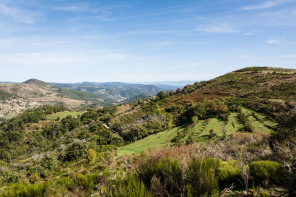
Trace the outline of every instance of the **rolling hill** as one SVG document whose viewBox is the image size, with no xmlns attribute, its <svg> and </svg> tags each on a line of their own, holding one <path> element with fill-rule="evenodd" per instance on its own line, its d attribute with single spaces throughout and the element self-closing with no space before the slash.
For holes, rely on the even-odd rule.
<svg viewBox="0 0 296 197">
<path fill-rule="evenodd" d="M 0 83 L 0 92 L 1 96 L 0 105 L 1 110 L 0 117 L 4 117 L 8 118 L 13 116 L 17 114 L 26 109 L 46 104 L 55 105 L 62 105 L 71 108 L 76 108 L 93 104 L 95 104 L 99 106 L 108 104 L 108 102 L 103 99 L 97 97 L 97 96 L 90 93 L 81 92 L 76 90 L 70 90 L 54 86 L 39 80 L 35 79 L 31 79 L 21 83 Z"/>
<path fill-rule="evenodd" d="M 29 110 L 9 120 L 4 121 L 0 126 L 0 196 L 54 196 L 58 195 L 97 196 L 173 196 L 242 196 L 259 195 L 283 196 L 295 194 L 296 168 L 296 125 L 295 121 L 296 113 L 296 70 L 264 67 L 250 67 L 229 73 L 208 81 L 199 82 L 171 92 L 162 92 L 156 97 L 145 99 L 140 101 L 78 112 L 66 112 L 64 108 L 53 106 L 45 106 Z M 56 88 L 38 81 L 25 84 L 50 88 Z M 14 94 L 10 87 L 1 90 Z M 34 98 L 34 92 L 28 95 Z"/>
</svg>

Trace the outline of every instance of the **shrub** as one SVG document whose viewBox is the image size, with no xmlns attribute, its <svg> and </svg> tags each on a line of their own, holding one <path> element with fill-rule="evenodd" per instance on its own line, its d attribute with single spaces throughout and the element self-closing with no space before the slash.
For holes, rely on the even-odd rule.
<svg viewBox="0 0 296 197">
<path fill-rule="evenodd" d="M 84 145 L 80 143 L 74 143 L 68 147 L 67 148 L 65 151 L 65 155 L 63 159 L 65 161 L 71 161 L 75 160 L 79 158 L 84 154 L 86 150 Z"/>
<path fill-rule="evenodd" d="M 39 173 L 35 171 L 36 172 L 34 172 L 30 175 L 29 179 L 31 183 L 34 183 L 40 180 L 40 178 Z"/>
<path fill-rule="evenodd" d="M 187 187 L 188 191 L 187 195 L 190 196 L 212 196 L 218 193 L 219 191 L 218 177 L 216 176 L 219 166 L 220 160 L 218 159 L 209 158 L 201 159 L 197 158 L 193 158 L 189 161 L 188 166 L 188 168 L 186 172 L 186 178 L 188 182 L 188 186 Z"/>
<path fill-rule="evenodd" d="M 266 161 L 261 160 L 259 161 L 255 161 L 250 164 L 250 174 L 252 177 L 256 185 L 262 185 L 266 186 L 270 184 L 277 184 L 279 183 L 280 175 L 281 177 L 282 166 L 281 164 L 274 161 L 264 160 Z"/>
<path fill-rule="evenodd" d="M 223 161 L 220 163 L 218 175 L 219 177 L 219 183 L 220 187 L 228 187 L 232 185 L 233 184 L 236 186 L 242 186 L 242 181 L 240 181 L 241 177 L 241 169 L 240 169 L 238 161 L 234 160 L 229 160 L 231 161 Z"/>
<path fill-rule="evenodd" d="M 153 177 L 154 177 L 160 180 L 160 183 L 162 183 L 168 193 L 172 195 L 176 195 L 181 193 L 182 191 L 182 187 L 184 186 L 183 181 L 183 174 L 180 162 L 172 159 L 170 158 L 164 158 L 166 159 L 159 161 L 154 160 L 156 159 L 150 159 L 146 161 L 139 167 L 138 171 L 139 177 L 145 184 L 148 188 L 149 189 L 151 189 L 151 181 Z M 156 187 L 156 185 L 153 186 Z"/>
<path fill-rule="evenodd" d="M 173 195 L 177 196 L 177 194 L 181 194 L 183 190 L 184 185 L 183 182 L 183 175 L 181 165 L 182 164 L 178 161 L 173 159 L 167 158 L 162 161 L 158 163 L 156 175 L 160 180 L 160 181 L 166 189 L 169 194 L 173 196 Z"/>
<path fill-rule="evenodd" d="M 75 179 L 75 182 L 77 186 L 75 186 L 82 189 L 85 193 L 90 194 L 92 193 L 94 186 L 94 181 L 92 176 L 90 175 L 88 175 L 78 174 Z"/>
<path fill-rule="evenodd" d="M 244 128 L 243 126 L 244 131 L 251 132 L 253 131 L 253 127 L 249 121 L 248 120 L 244 122 Z"/>
<path fill-rule="evenodd" d="M 3 196 L 20 197 L 40 197 L 45 196 L 45 194 L 49 188 L 49 184 L 47 183 L 42 183 L 40 184 L 31 184 L 33 185 L 17 184 L 13 185 L 6 193 L 4 190 Z"/>
<path fill-rule="evenodd" d="M 54 160 L 51 156 L 47 155 L 43 158 L 41 165 L 45 168 L 51 170 L 55 165 Z"/>
<path fill-rule="evenodd" d="M 166 98 L 166 93 L 164 91 L 160 91 L 157 95 L 158 99 L 161 100 L 165 98 Z"/>
<path fill-rule="evenodd" d="M 193 124 L 194 123 L 198 123 L 198 116 L 193 116 L 191 120 Z"/>
<path fill-rule="evenodd" d="M 90 164 L 94 164 L 96 160 L 96 151 L 92 149 L 89 149 L 87 152 L 87 159 L 89 163 Z"/>
<path fill-rule="evenodd" d="M 126 178 L 123 180 L 120 178 L 117 179 L 116 186 L 114 187 L 105 194 L 104 195 L 104 196 L 120 197 L 128 196 L 131 197 L 148 197 L 153 196 L 146 188 L 143 182 L 140 181 L 136 175 L 128 175 L 127 178 Z"/>
</svg>

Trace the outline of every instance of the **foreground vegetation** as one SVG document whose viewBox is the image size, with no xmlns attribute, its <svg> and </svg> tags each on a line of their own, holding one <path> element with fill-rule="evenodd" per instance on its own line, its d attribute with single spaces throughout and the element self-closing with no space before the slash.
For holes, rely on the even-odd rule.
<svg viewBox="0 0 296 197">
<path fill-rule="evenodd" d="M 0 196 L 281 196 L 295 196 L 296 172 L 296 121 L 296 107 L 295 96 L 292 90 L 296 90 L 295 71 L 266 68 L 246 68 L 206 82 L 202 82 L 170 92 L 159 92 L 157 98 L 142 100 L 128 104 L 97 109 L 87 109 L 84 113 L 72 112 L 61 106 L 44 106 L 27 111 L 17 117 L 2 122 L 0 126 Z"/>
</svg>

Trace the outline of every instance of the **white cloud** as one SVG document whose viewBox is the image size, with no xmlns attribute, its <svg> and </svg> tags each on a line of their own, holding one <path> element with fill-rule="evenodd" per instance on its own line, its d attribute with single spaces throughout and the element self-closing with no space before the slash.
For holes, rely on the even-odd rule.
<svg viewBox="0 0 296 197">
<path fill-rule="evenodd" d="M 242 9 L 245 10 L 254 10 L 265 9 L 274 7 L 284 3 L 289 2 L 289 0 L 274 0 L 272 1 L 267 1 L 263 3 L 255 5 L 243 7 Z"/>
<path fill-rule="evenodd" d="M 211 33 L 234 33 L 238 31 L 236 30 L 232 27 L 228 25 L 211 25 L 209 26 L 198 27 L 194 30 L 199 31 L 201 31 Z"/>
<path fill-rule="evenodd" d="M 270 38 L 272 39 L 268 39 L 266 42 L 271 45 L 278 45 L 282 42 L 277 38 Z"/>
</svg>

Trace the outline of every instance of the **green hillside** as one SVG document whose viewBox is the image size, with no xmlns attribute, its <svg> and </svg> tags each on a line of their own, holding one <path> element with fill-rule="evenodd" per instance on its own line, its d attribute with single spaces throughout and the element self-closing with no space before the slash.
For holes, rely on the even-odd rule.
<svg viewBox="0 0 296 197">
<path fill-rule="evenodd" d="M 209 81 L 201 82 L 170 92 L 159 91 L 156 98 L 148 98 L 141 101 L 96 109 L 87 109 L 83 113 L 70 111 L 61 106 L 43 106 L 28 110 L 17 116 L 1 123 L 0 128 L 0 196 L 203 196 L 263 196 L 267 194 L 271 196 L 288 195 L 293 196 L 295 191 L 296 170 L 296 122 L 296 100 L 292 90 L 295 90 L 295 70 L 260 67 L 238 70 Z"/>
<path fill-rule="evenodd" d="M 119 147 L 117 152 L 118 156 L 121 156 L 127 154 L 132 154 L 141 153 L 145 151 L 151 151 L 154 149 L 159 149 L 163 148 L 168 147 L 170 146 L 170 142 L 176 135 L 178 130 L 180 130 L 181 129 L 177 127 L 172 129 L 157 133 L 157 134 L 150 135 L 147 137 L 141 140 L 135 142 L 131 144 L 121 147 Z"/>
<path fill-rule="evenodd" d="M 46 119 L 52 120 L 61 119 L 65 118 L 70 115 L 70 116 L 75 117 L 82 114 L 81 112 L 71 111 L 70 112 L 66 111 L 67 112 L 60 112 L 53 114 L 47 116 Z"/>
</svg>

